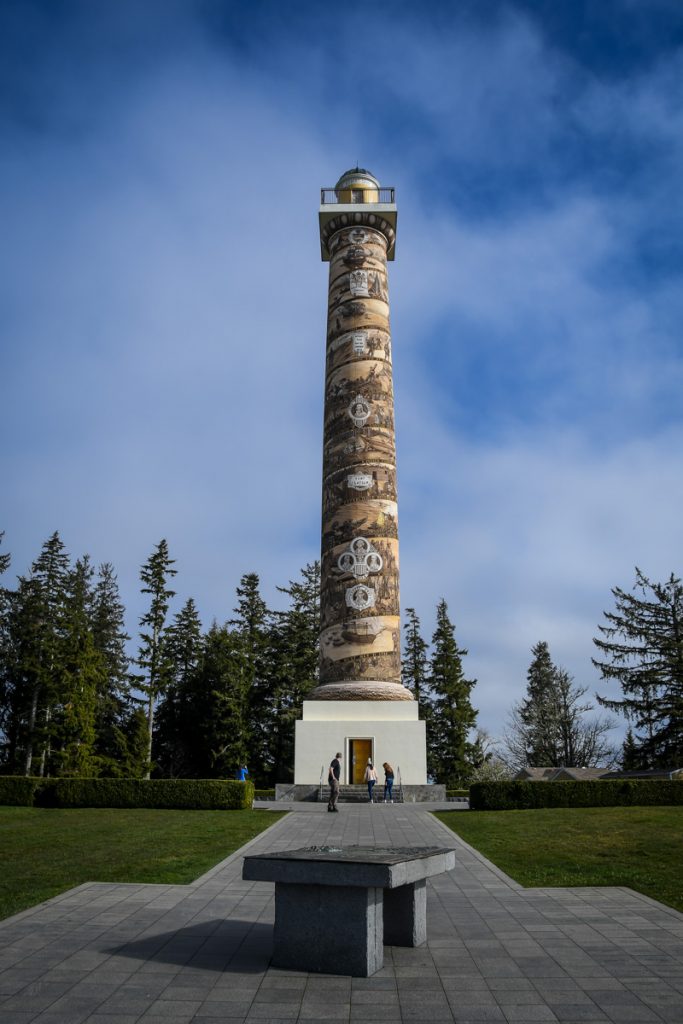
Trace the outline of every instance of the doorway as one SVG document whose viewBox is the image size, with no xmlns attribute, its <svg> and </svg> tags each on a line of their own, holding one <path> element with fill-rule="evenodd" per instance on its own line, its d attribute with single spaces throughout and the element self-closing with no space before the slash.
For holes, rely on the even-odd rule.
<svg viewBox="0 0 683 1024">
<path fill-rule="evenodd" d="M 369 738 L 349 739 L 349 767 L 350 783 L 354 785 L 360 785 L 364 783 L 364 777 L 368 759 L 371 759 L 373 755 L 373 740 Z"/>
</svg>

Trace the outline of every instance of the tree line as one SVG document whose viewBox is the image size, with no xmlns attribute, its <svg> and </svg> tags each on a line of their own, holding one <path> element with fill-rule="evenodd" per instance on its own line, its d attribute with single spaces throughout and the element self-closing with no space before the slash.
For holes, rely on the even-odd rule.
<svg viewBox="0 0 683 1024">
<path fill-rule="evenodd" d="M 289 599 L 286 611 L 269 611 L 260 593 L 258 575 L 244 574 L 237 589 L 233 618 L 203 630 L 194 600 L 189 597 L 173 617 L 169 614 L 177 572 L 166 541 L 162 539 L 140 569 L 140 582 L 148 604 L 140 619 L 136 656 L 129 656 L 125 614 L 112 564 L 104 564 L 96 571 L 87 555 L 72 563 L 57 532 L 46 541 L 26 576 L 19 576 L 16 588 L 0 588 L 0 772 L 44 776 L 233 778 L 237 766 L 248 763 L 253 779 L 262 786 L 292 778 L 294 724 L 306 696 L 317 684 L 318 665 L 320 568 L 317 561 L 303 568 L 299 579 L 279 589 Z M 9 569 L 9 555 L 2 555 L 0 573 Z"/>
<path fill-rule="evenodd" d="M 245 573 L 238 584 L 232 618 L 203 630 L 195 603 L 191 597 L 171 616 L 176 570 L 165 540 L 160 541 L 139 570 L 146 606 L 139 623 L 136 654 L 132 656 L 115 571 L 109 562 L 95 568 L 87 555 L 73 562 L 55 532 L 14 588 L 0 586 L 0 771 L 6 775 L 229 778 L 240 764 L 248 764 L 253 780 L 264 786 L 292 780 L 294 729 L 303 701 L 318 682 L 320 615 L 320 563 L 308 563 L 280 592 L 286 597 L 286 610 L 270 610 L 261 596 L 258 574 Z M 512 707 L 504 744 L 496 746 L 478 725 L 471 697 L 476 680 L 467 678 L 463 663 L 468 651 L 458 645 L 445 600 L 440 600 L 431 646 L 422 637 L 415 609 L 405 609 L 402 680 L 418 700 L 427 723 L 428 773 L 435 780 L 454 787 L 522 764 L 588 765 L 610 758 L 609 720 L 589 716 L 594 706 L 566 672 L 553 664 L 546 642 L 533 647 L 525 699 Z M 635 594 L 614 588 L 615 610 L 607 613 L 595 641 L 601 656 L 594 660 L 604 679 L 620 682 L 622 698 L 598 697 L 599 704 L 626 716 L 631 724 L 621 757 L 625 767 L 668 767 L 683 761 L 683 587 L 673 575 L 665 584 L 652 583 L 638 570 Z M 9 569 L 10 555 L 0 555 L 0 576 Z"/>
</svg>

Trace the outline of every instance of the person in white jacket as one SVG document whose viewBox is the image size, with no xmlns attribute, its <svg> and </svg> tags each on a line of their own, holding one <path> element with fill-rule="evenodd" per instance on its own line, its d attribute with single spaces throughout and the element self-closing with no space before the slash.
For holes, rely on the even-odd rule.
<svg viewBox="0 0 683 1024">
<path fill-rule="evenodd" d="M 373 804 L 373 789 L 378 780 L 378 778 L 376 770 L 371 759 L 368 759 L 368 761 L 365 773 L 364 779 L 368 787 L 369 802 Z"/>
</svg>

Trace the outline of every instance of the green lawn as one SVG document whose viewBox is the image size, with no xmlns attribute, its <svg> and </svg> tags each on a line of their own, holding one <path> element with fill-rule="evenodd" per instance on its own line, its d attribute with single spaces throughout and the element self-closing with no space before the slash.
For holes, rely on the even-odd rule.
<svg viewBox="0 0 683 1024">
<path fill-rule="evenodd" d="M 455 832 L 518 882 L 527 887 L 628 886 L 683 912 L 683 806 L 669 807 L 562 808 L 490 812 L 441 812 L 436 816 Z"/>
<path fill-rule="evenodd" d="M 279 819 L 283 814 L 259 810 L 209 811 L 102 809 L 51 809 L 0 807 L 0 919 L 13 914 L 87 881 L 151 882 L 186 884 L 199 876 Z"/>
</svg>

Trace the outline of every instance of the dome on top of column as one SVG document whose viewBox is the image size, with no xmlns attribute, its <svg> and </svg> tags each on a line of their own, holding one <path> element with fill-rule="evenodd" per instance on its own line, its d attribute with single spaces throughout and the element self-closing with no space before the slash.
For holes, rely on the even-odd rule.
<svg viewBox="0 0 683 1024">
<path fill-rule="evenodd" d="M 377 203 L 379 199 L 379 192 L 380 184 L 377 178 L 370 172 L 363 168 L 356 167 L 343 173 L 335 186 L 335 190 L 338 202 L 345 203 Z"/>
<path fill-rule="evenodd" d="M 372 186 L 379 188 L 380 184 L 377 178 L 370 172 L 366 169 L 357 166 L 343 173 L 336 184 L 335 188 L 351 187 L 356 185 L 362 187 Z"/>
</svg>

